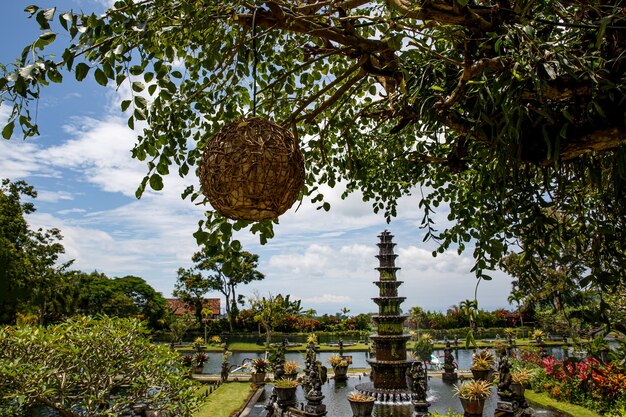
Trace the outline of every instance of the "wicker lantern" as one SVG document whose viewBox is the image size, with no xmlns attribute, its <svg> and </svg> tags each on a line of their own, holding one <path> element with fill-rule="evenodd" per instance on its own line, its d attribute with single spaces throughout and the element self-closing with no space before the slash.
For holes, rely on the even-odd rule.
<svg viewBox="0 0 626 417">
<path fill-rule="evenodd" d="M 237 121 L 224 126 L 206 145 L 199 168 L 199 175 L 203 192 L 215 210 L 229 218 L 237 220 L 262 220 L 275 218 L 283 213 L 293 205 L 304 183 L 304 163 L 302 154 L 295 138 L 290 131 L 269 120 L 254 117 Z"/>
</svg>

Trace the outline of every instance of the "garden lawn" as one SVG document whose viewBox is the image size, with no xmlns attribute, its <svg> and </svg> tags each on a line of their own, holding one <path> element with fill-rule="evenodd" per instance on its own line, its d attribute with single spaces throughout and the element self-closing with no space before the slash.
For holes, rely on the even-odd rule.
<svg viewBox="0 0 626 417">
<path fill-rule="evenodd" d="M 537 393 L 528 389 L 525 392 L 525 398 L 529 401 L 545 408 L 551 408 L 568 414 L 574 417 L 600 417 L 600 415 L 595 412 L 581 406 L 575 405 L 569 403 L 558 401 L 549 397 L 546 393 Z"/>
<path fill-rule="evenodd" d="M 223 384 L 207 397 L 200 410 L 194 414 L 194 417 L 228 417 L 243 406 L 248 398 L 256 388 L 247 382 L 229 382 Z M 204 394 L 208 389 L 208 387 L 202 387 L 199 393 Z"/>
</svg>

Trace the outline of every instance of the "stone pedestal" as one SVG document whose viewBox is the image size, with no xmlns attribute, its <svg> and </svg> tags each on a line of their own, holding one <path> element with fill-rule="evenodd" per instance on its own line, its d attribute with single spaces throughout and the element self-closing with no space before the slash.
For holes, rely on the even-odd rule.
<svg viewBox="0 0 626 417">
<path fill-rule="evenodd" d="M 428 409 L 431 404 L 429 402 L 425 401 L 411 401 L 412 404 L 414 408 L 414 411 L 413 416 L 415 417 L 419 417 L 426 416 L 430 413 Z"/>
<path fill-rule="evenodd" d="M 518 404 L 514 401 L 506 401 L 500 400 L 497 404 L 496 411 L 495 409 L 494 417 L 514 417 L 519 410 Z"/>
<path fill-rule="evenodd" d="M 458 379 L 458 374 L 455 372 L 443 372 L 442 375 L 442 380 L 450 382 L 456 382 Z"/>
<path fill-rule="evenodd" d="M 307 403 L 304 408 L 304 415 L 312 417 L 322 417 L 327 415 L 326 406 L 322 402 L 324 395 L 319 395 L 311 394 L 306 396 Z"/>
</svg>

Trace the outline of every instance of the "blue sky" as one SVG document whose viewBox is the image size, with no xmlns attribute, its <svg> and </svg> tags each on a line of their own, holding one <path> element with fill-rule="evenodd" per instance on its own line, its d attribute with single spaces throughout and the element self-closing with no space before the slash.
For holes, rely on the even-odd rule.
<svg viewBox="0 0 626 417">
<path fill-rule="evenodd" d="M 97 270 L 111 276 L 137 275 L 168 297 L 173 289 L 178 268 L 191 266 L 191 256 L 198 249 L 192 234 L 203 215 L 203 209 L 181 199 L 180 194 L 185 187 L 198 181 L 193 174 L 182 180 L 174 174 L 166 178 L 164 191 L 147 191 L 139 201 L 133 195 L 145 172 L 143 163 L 131 159 L 130 152 L 137 134 L 126 127 L 126 118 L 119 109 L 119 104 L 128 94 L 128 88 L 102 88 L 90 79 L 77 83 L 72 74 L 64 74 L 66 82 L 44 89 L 38 108 L 41 136 L 25 141 L 18 137 L 0 143 L 0 177 L 25 180 L 38 189 L 37 212 L 28 218 L 34 227 L 62 229 L 67 259 L 75 259 L 74 267 L 84 271 Z M 288 293 L 301 300 L 304 308 L 332 314 L 347 306 L 353 314 L 376 310 L 371 298 L 375 296 L 377 235 L 387 228 L 395 237 L 399 280 L 405 281 L 399 291 L 405 297 L 404 310 L 416 304 L 426 309 L 444 311 L 451 305 L 472 297 L 476 280 L 469 271 L 472 267 L 471 249 L 460 257 L 453 249 L 433 259 L 433 242 L 422 242 L 424 233 L 419 229 L 421 214 L 418 209 L 419 194 L 401 199 L 397 218 L 390 225 L 356 194 L 343 202 L 340 198 L 343 188 L 323 192 L 333 207 L 330 212 L 318 211 L 314 205 L 304 202 L 297 211 L 291 210 L 281 217 L 274 239 L 264 246 L 259 245 L 257 237 L 243 233 L 239 237 L 246 249 L 260 255 L 260 269 L 267 279 L 241 288 L 241 294 Z M 0 62 L 6 65 L 12 62 L 39 33 L 37 23 L 28 19 L 23 9 L 33 1 L 12 0 L 3 4 L 0 19 Z M 478 293 L 479 307 L 489 309 L 506 307 L 511 278 L 500 272 L 493 272 L 493 281 L 481 283 Z M 58 6 L 58 10 L 102 11 L 107 0 L 66 0 L 35 3 L 42 7 Z M 437 217 L 443 226 L 446 221 L 447 211 L 441 207 Z M 0 117 L 6 121 L 7 109 L 0 107 Z M 61 44 L 64 35 L 60 34 L 56 42 Z"/>
</svg>

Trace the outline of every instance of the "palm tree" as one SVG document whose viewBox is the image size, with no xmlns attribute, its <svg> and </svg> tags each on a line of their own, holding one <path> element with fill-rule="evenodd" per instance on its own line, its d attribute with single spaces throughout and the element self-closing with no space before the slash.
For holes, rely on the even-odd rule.
<svg viewBox="0 0 626 417">
<path fill-rule="evenodd" d="M 514 302 L 517 304 L 517 311 L 519 314 L 520 319 L 521 327 L 524 327 L 523 318 L 523 312 L 526 307 L 524 303 L 525 299 L 525 295 L 523 291 L 517 290 L 512 290 L 511 293 L 507 299 L 508 303 L 511 304 Z"/>
</svg>

